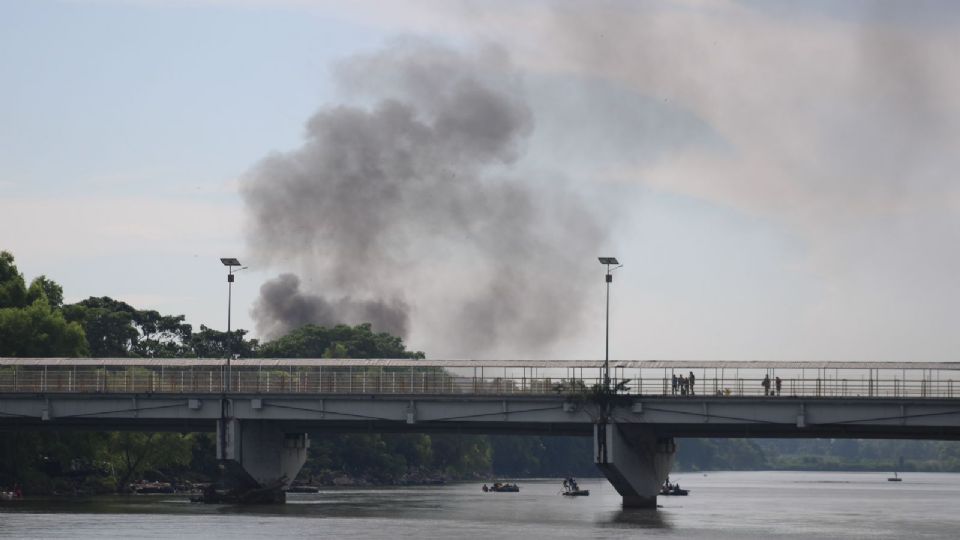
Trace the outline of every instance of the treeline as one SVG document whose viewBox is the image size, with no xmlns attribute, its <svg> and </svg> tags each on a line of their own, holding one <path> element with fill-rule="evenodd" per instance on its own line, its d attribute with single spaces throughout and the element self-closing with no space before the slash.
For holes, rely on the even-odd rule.
<svg viewBox="0 0 960 540">
<path fill-rule="evenodd" d="M 802 470 L 889 471 L 960 472 L 960 443 L 951 441 L 833 439 L 681 439 L 679 445 L 676 468 L 687 471 L 710 470 Z"/>
</svg>

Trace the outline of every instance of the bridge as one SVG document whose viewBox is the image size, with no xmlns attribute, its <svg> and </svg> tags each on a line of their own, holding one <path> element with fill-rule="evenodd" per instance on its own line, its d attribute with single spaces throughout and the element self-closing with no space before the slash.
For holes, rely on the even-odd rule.
<svg viewBox="0 0 960 540">
<path fill-rule="evenodd" d="M 217 456 L 261 485 L 284 485 L 293 480 L 306 459 L 309 432 L 351 431 L 545 434 L 593 436 L 595 462 L 621 495 L 625 506 L 655 507 L 657 490 L 671 468 L 677 437 L 834 437 L 960 440 L 960 363 L 610 361 L 611 390 L 603 390 L 603 361 L 531 361 L 292 359 L 146 359 L 0 358 L 0 430 L 67 429 L 218 432 Z"/>
</svg>

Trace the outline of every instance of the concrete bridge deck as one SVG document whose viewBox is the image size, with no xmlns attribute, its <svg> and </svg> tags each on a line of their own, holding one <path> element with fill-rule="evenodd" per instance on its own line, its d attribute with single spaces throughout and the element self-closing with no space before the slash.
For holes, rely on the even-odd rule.
<svg viewBox="0 0 960 540">
<path fill-rule="evenodd" d="M 584 392 L 602 382 L 602 361 L 562 361 L 558 360 L 512 361 L 353 359 L 150 359 L 0 358 L 0 393 L 136 393 L 165 394 L 220 393 L 264 394 L 467 395 L 554 395 Z M 862 397 L 960 398 L 960 363 L 806 362 L 707 362 L 611 361 L 611 379 L 619 394 L 641 396 L 675 396 L 689 393 L 673 384 L 673 375 L 694 376 L 690 394 L 724 397 L 776 396 L 857 398 Z M 771 381 L 767 388 L 762 384 L 766 377 Z"/>
</svg>

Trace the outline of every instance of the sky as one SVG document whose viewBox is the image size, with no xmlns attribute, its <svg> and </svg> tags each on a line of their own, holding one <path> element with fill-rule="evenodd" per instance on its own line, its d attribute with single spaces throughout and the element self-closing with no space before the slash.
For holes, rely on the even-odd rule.
<svg viewBox="0 0 960 540">
<path fill-rule="evenodd" d="M 960 185 L 956 178 L 960 137 L 960 76 L 954 56 L 960 48 L 960 7 L 952 2 L 783 2 L 672 0 L 642 2 L 213 0 L 0 1 L 0 249 L 11 250 L 27 280 L 43 274 L 63 284 L 67 302 L 106 295 L 218 329 L 226 329 L 226 272 L 217 259 L 234 255 L 248 266 L 233 285 L 233 324 L 265 339 L 303 320 L 357 322 L 368 315 L 403 334 L 409 345 L 433 358 L 603 358 L 605 271 L 595 257 L 613 255 L 622 262 L 610 290 L 610 356 L 614 359 L 955 361 L 960 339 L 955 322 L 960 301 Z"/>
</svg>

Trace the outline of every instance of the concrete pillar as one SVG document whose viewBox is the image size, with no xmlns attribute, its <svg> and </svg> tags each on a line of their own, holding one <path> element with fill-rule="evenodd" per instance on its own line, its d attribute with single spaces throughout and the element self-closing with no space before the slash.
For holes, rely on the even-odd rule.
<svg viewBox="0 0 960 540">
<path fill-rule="evenodd" d="M 294 480 L 305 462 L 309 445 L 309 439 L 306 433 L 286 433 L 273 422 L 256 420 L 239 420 L 230 418 L 218 421 L 217 454 L 218 459 L 232 461 L 240 465 L 245 473 L 261 488 L 271 488 L 282 493 Z M 240 481 L 241 485 L 251 483 Z"/>
<path fill-rule="evenodd" d="M 672 467 L 676 447 L 672 438 L 659 438 L 648 428 L 637 424 L 624 425 L 612 423 L 594 425 L 594 449 L 595 463 L 623 498 L 623 507 L 628 508 L 656 508 L 657 495 Z"/>
</svg>

